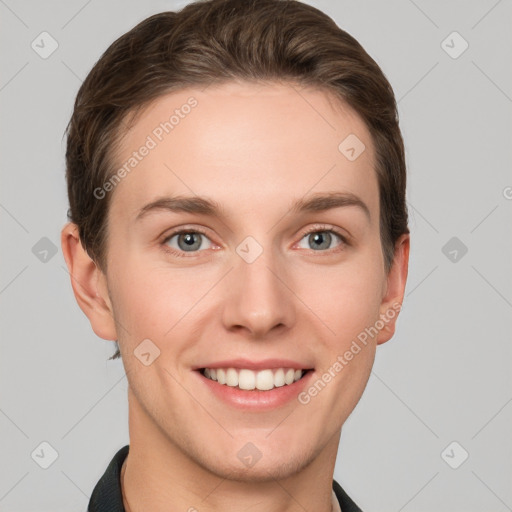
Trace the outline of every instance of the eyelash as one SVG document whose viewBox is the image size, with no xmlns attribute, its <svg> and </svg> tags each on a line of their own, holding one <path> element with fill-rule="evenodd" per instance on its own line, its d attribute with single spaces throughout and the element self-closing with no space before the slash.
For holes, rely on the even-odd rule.
<svg viewBox="0 0 512 512">
<path fill-rule="evenodd" d="M 350 245 L 346 236 L 332 226 L 326 225 L 317 225 L 301 233 L 300 240 L 312 233 L 321 232 L 328 232 L 333 233 L 341 239 L 341 244 L 336 248 L 323 251 L 312 251 L 315 252 L 326 253 L 337 252 L 344 249 L 343 248 Z M 168 235 L 162 240 L 161 244 L 164 250 L 175 257 L 190 257 L 192 256 L 187 256 L 185 251 L 177 251 L 174 249 L 169 247 L 167 244 L 174 236 L 182 234 L 188 234 L 192 233 L 197 234 L 201 234 L 208 238 L 208 235 L 206 231 L 200 228 L 185 228 L 173 232 Z M 191 255 L 202 251 L 191 251 Z"/>
</svg>

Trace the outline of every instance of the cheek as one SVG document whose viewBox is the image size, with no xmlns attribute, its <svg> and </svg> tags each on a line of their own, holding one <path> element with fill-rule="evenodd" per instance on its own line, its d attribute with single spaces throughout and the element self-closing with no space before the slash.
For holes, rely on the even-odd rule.
<svg viewBox="0 0 512 512">
<path fill-rule="evenodd" d="M 142 272 L 140 268 L 135 267 L 126 263 L 116 268 L 120 269 L 112 274 L 110 287 L 115 318 L 122 327 L 118 332 L 119 336 L 134 343 L 140 338 L 151 338 L 154 334 L 155 321 L 163 317 L 162 305 L 168 301 L 168 297 L 162 294 L 161 284 L 153 282 L 147 272 Z M 171 305 L 167 303 L 167 314 L 171 309 Z"/>
<path fill-rule="evenodd" d="M 334 332 L 334 336 L 327 336 L 326 340 L 333 339 L 334 343 L 338 343 L 358 335 L 363 330 L 378 319 L 382 296 L 383 276 L 378 266 L 369 264 L 361 266 L 342 267 L 319 270 L 317 277 L 310 274 L 307 278 L 301 278 L 299 287 L 301 291 L 299 295 L 317 316 Z"/>
<path fill-rule="evenodd" d="M 311 416 L 318 414 L 321 418 L 324 410 L 332 411 L 335 417 L 344 421 L 358 402 L 366 386 L 374 362 L 377 336 L 376 323 L 379 319 L 379 310 L 382 294 L 382 274 L 375 270 L 368 270 L 376 266 L 363 268 L 339 271 L 325 278 L 325 286 L 322 293 L 316 292 L 314 298 L 316 302 L 316 314 L 329 329 L 322 328 L 326 334 L 318 340 L 322 345 L 318 352 L 322 359 L 317 372 L 320 382 L 316 381 L 303 397 L 305 401 L 309 401 Z"/>
<path fill-rule="evenodd" d="M 116 318 L 125 328 L 118 334 L 132 343 L 136 343 L 145 338 L 153 339 L 161 344 L 189 323 L 202 310 L 198 305 L 217 278 L 211 273 L 185 271 L 182 269 L 156 268 L 147 263 L 145 265 L 126 262 L 121 270 L 111 277 L 112 285 L 111 289 Z"/>
</svg>

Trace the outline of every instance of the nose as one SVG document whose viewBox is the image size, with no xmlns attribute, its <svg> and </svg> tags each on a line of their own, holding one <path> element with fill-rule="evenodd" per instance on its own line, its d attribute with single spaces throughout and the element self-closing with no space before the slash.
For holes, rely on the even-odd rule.
<svg viewBox="0 0 512 512">
<path fill-rule="evenodd" d="M 225 328 L 229 331 L 244 331 L 254 339 L 268 338 L 273 331 L 279 332 L 291 328 L 296 319 L 296 299 L 289 282 L 290 278 L 283 263 L 272 257 L 271 251 L 264 251 L 256 260 L 250 263 L 237 256 L 233 270 L 228 275 L 225 284 L 225 298 L 222 317 Z"/>
</svg>

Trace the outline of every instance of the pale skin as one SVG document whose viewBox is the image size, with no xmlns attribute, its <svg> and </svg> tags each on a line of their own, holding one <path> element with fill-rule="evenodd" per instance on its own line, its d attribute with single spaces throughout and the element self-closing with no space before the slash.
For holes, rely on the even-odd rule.
<svg viewBox="0 0 512 512">
<path fill-rule="evenodd" d="M 128 512 L 181 510 L 274 512 L 330 511 L 333 475 L 342 426 L 360 399 L 369 378 L 377 346 L 393 337 L 397 315 L 388 322 L 321 392 L 305 405 L 294 400 L 274 410 L 248 413 L 219 401 L 192 373 L 198 363 L 241 357 L 259 361 L 268 358 L 292 358 L 313 367 L 316 381 L 361 333 L 403 300 L 409 257 L 409 235 L 403 235 L 397 242 L 390 272 L 385 269 L 379 230 L 379 196 L 372 140 L 364 122 L 347 106 L 342 106 L 322 91 L 275 83 L 260 85 L 234 82 L 204 89 L 189 89 L 161 96 L 146 109 L 123 139 L 117 158 L 120 166 L 172 112 L 193 96 L 198 104 L 115 188 L 108 216 L 107 270 L 104 274 L 80 245 L 76 225 L 69 223 L 62 229 L 62 246 L 76 299 L 98 337 L 118 341 L 128 381 L 130 451 L 123 468 L 125 505 Z M 177 196 L 205 196 L 219 203 L 226 215 L 222 219 L 195 213 L 155 210 L 136 221 L 140 209 L 157 198 Z M 352 204 L 318 212 L 291 213 L 292 202 L 332 191 L 355 195 L 368 209 Z M 237 246 L 249 235 L 264 249 L 261 255 L 250 265 L 236 253 Z M 349 161 L 337 147 L 352 132 L 367 148 L 355 161 Z M 133 354 L 143 339 L 150 339 L 161 351 L 159 358 L 146 367 Z M 192 233 L 201 228 L 206 234 L 196 236 L 201 248 L 187 252 L 172 231 L 183 228 Z M 236 454 L 249 441 L 263 454 L 251 469 L 243 465 Z M 313 235 L 331 233 L 330 243 L 317 249 Z M 180 257 L 165 250 L 165 246 L 184 255 Z M 331 231 L 335 228 L 348 243 Z"/>
</svg>

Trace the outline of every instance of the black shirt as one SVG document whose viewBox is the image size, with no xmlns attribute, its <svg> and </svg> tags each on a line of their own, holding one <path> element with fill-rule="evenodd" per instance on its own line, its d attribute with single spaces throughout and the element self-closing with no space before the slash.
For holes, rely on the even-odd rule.
<svg viewBox="0 0 512 512">
<path fill-rule="evenodd" d="M 103 475 L 94 488 L 88 507 L 88 512 L 125 512 L 123 503 L 120 479 L 121 467 L 129 451 L 129 444 L 119 450 L 112 459 Z M 342 512 L 362 512 L 360 508 L 355 504 L 337 482 L 333 479 L 333 490 L 339 502 Z"/>
</svg>

